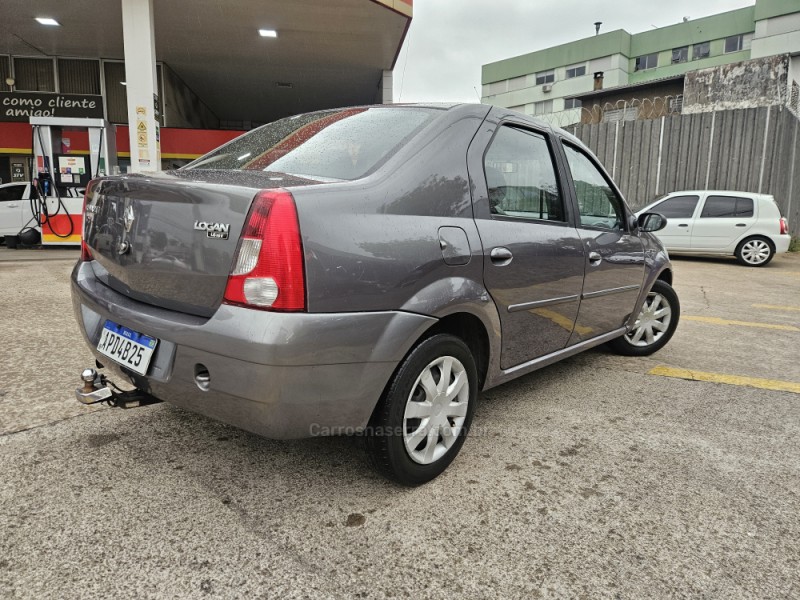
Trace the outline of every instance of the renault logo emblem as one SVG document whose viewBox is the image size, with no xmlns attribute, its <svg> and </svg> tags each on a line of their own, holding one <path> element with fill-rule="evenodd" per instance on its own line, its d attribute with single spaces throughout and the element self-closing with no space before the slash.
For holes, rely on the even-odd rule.
<svg viewBox="0 0 800 600">
<path fill-rule="evenodd" d="M 134 222 L 135 218 L 132 206 L 128 205 L 125 210 L 123 220 L 126 232 L 130 232 Z"/>
</svg>

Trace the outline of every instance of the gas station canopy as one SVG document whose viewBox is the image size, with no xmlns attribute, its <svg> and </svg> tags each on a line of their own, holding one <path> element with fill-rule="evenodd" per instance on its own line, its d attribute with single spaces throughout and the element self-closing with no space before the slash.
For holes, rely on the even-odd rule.
<svg viewBox="0 0 800 600">
<path fill-rule="evenodd" d="M 411 18 L 411 0 L 306 0 L 302 1 L 260 0 L 155 0 L 153 4 L 156 59 L 167 64 L 220 119 L 268 122 L 284 116 L 312 110 L 380 101 L 382 73 L 393 68 Z M 0 54 L 24 56 L 51 56 L 120 59 L 124 58 L 122 9 L 120 0 L 3 0 L 0 28 Z M 60 26 L 42 27 L 34 18 L 44 16 L 57 20 Z M 275 31 L 275 37 L 260 36 L 259 30 Z"/>
</svg>

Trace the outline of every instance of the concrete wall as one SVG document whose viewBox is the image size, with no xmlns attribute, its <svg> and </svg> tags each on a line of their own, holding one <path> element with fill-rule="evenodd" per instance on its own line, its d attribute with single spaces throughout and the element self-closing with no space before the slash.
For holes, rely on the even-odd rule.
<svg viewBox="0 0 800 600">
<path fill-rule="evenodd" d="M 784 106 L 764 107 L 678 115 L 651 120 L 579 125 L 567 129 L 588 145 L 611 174 L 631 206 L 637 209 L 672 191 L 699 189 L 721 189 L 768 193 L 773 195 L 787 218 L 793 235 L 800 236 L 800 120 Z"/>
<path fill-rule="evenodd" d="M 684 85 L 684 113 L 692 113 L 719 110 L 786 104 L 790 63 L 789 55 L 777 55 L 690 72 L 686 74 Z"/>
</svg>

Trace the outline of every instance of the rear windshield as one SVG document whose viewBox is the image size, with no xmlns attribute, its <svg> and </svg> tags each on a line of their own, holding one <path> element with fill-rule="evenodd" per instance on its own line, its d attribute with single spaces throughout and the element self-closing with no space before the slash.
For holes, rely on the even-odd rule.
<svg viewBox="0 0 800 600">
<path fill-rule="evenodd" d="M 183 167 L 189 169 L 254 170 L 276 172 L 317 179 L 348 180 L 360 178 L 383 163 L 428 123 L 432 120 L 437 111 L 433 109 L 370 107 L 318 112 L 283 119 L 263 126 L 238 138 Z"/>
</svg>

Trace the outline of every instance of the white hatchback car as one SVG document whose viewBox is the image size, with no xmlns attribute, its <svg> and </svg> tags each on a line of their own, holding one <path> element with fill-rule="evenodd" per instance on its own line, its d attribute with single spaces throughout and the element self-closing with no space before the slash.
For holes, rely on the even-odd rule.
<svg viewBox="0 0 800 600">
<path fill-rule="evenodd" d="M 15 248 L 20 241 L 20 234 L 25 230 L 33 230 L 34 234 L 33 239 L 37 241 L 41 236 L 41 227 L 38 221 L 33 216 L 34 206 L 31 205 L 31 197 L 34 193 L 32 184 L 28 182 L 13 182 L 0 185 L 0 239 L 4 239 L 7 247 Z M 71 187 L 66 189 L 64 197 L 73 198 L 83 198 L 84 188 L 75 188 Z M 34 242 L 22 240 L 27 244 L 35 243 Z"/>
<path fill-rule="evenodd" d="M 648 212 L 657 212 L 668 218 L 667 226 L 656 234 L 668 251 L 677 253 L 734 255 L 741 264 L 748 266 L 763 266 L 769 263 L 776 253 L 787 252 L 791 241 L 787 219 L 781 216 L 780 210 L 772 195 L 732 191 L 703 190 L 674 192 L 638 211 L 636 215 Z"/>
</svg>

